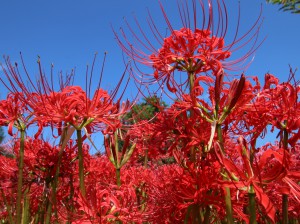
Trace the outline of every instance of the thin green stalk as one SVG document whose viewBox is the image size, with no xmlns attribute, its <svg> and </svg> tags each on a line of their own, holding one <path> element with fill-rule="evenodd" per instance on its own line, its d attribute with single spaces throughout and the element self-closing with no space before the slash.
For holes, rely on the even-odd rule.
<svg viewBox="0 0 300 224">
<path fill-rule="evenodd" d="M 146 199 L 147 195 L 145 190 L 146 189 L 142 188 L 142 203 L 141 210 L 143 213 L 146 209 L 146 204 L 147 206 L 146 202 Z"/>
<path fill-rule="evenodd" d="M 148 149 L 146 149 L 145 152 L 144 163 L 144 167 L 147 168 L 148 164 Z"/>
<path fill-rule="evenodd" d="M 200 210 L 200 206 L 198 204 L 194 204 L 193 207 L 192 211 L 193 221 L 194 224 L 198 224 L 202 223 L 201 219 Z"/>
<path fill-rule="evenodd" d="M 48 207 L 49 201 L 48 190 L 50 186 L 51 178 L 50 176 L 49 178 L 49 173 L 51 173 L 49 170 L 48 177 L 46 179 L 45 187 L 43 193 L 42 199 L 38 207 L 39 207 L 39 209 L 35 219 L 35 224 L 40 223 L 44 223 L 44 221 L 46 210 Z"/>
<path fill-rule="evenodd" d="M 189 88 L 190 92 L 190 95 L 192 95 L 193 87 L 194 89 L 195 76 L 194 72 L 190 72 L 188 73 L 189 79 L 189 86 L 190 90 Z"/>
<path fill-rule="evenodd" d="M 56 166 L 56 171 L 53 179 L 52 186 L 51 199 L 48 204 L 47 209 L 46 215 L 45 224 L 50 224 L 50 221 L 52 213 L 52 207 L 53 205 L 56 206 L 56 193 L 58 182 L 60 170 L 60 166 L 62 162 L 62 158 L 64 151 L 64 149 L 68 142 L 74 131 L 74 129 L 70 129 L 70 127 L 65 127 L 60 141 L 60 145 L 61 147 L 59 152 L 58 153 L 58 160 Z M 57 213 L 56 209 L 55 212 L 56 213 Z"/>
<path fill-rule="evenodd" d="M 120 172 L 120 168 L 118 168 L 117 167 L 116 172 L 117 186 L 120 187 L 121 185 Z"/>
<path fill-rule="evenodd" d="M 204 219 L 203 224 L 210 224 L 210 213 L 211 209 L 210 206 L 206 206 Z"/>
<path fill-rule="evenodd" d="M 117 167 L 116 172 L 117 186 L 120 187 L 121 185 L 120 172 L 120 168 L 118 168 Z M 122 221 L 118 220 L 117 219 L 116 224 L 122 224 Z"/>
<path fill-rule="evenodd" d="M 82 139 L 81 130 L 77 130 L 77 144 L 78 150 L 79 168 L 79 173 L 80 189 L 82 196 L 85 197 L 86 193 L 86 191 L 84 181 L 84 162 L 82 146 Z"/>
<path fill-rule="evenodd" d="M 234 223 L 233 218 L 232 206 L 231 197 L 230 189 L 229 187 L 225 187 L 225 200 L 226 212 L 227 224 L 232 224 Z"/>
<path fill-rule="evenodd" d="M 255 192 L 252 185 L 251 187 L 250 185 L 250 189 L 248 193 L 249 201 L 249 206 L 250 220 L 249 224 L 257 224 L 256 219 L 256 205 L 255 196 Z"/>
<path fill-rule="evenodd" d="M 184 221 L 184 224 L 192 223 L 193 224 L 201 224 L 202 222 L 200 208 L 201 207 L 197 204 L 193 204 L 189 206 L 188 206 Z M 191 221 L 191 222 L 188 221 L 192 220 Z"/>
<path fill-rule="evenodd" d="M 59 152 L 58 155 L 58 161 L 56 165 L 57 166 L 56 169 L 55 175 L 53 180 L 52 185 L 51 199 L 48 204 L 47 209 L 45 222 L 46 224 L 50 224 L 50 221 L 52 213 L 52 207 L 53 205 L 56 206 L 56 193 L 58 182 L 59 175 L 61 162 L 62 162 L 62 158 L 64 150 L 64 148 L 62 147 Z"/>
<path fill-rule="evenodd" d="M 22 217 L 22 223 L 25 224 L 29 223 L 30 212 L 29 211 L 30 204 L 30 200 L 28 192 L 29 192 L 29 188 L 27 188 L 24 193 L 24 203 Z"/>
<path fill-rule="evenodd" d="M 189 93 L 192 98 L 193 95 L 193 91 L 195 79 L 195 75 L 194 72 L 190 72 L 188 73 L 189 79 Z M 193 162 L 197 161 L 196 160 L 196 151 L 195 147 L 191 147 L 190 150 L 190 160 Z M 190 112 L 190 118 L 193 118 L 194 115 L 193 110 L 188 111 Z"/>
<path fill-rule="evenodd" d="M 71 224 L 72 222 L 72 216 L 74 212 L 74 199 L 73 201 L 74 191 L 73 176 L 73 174 L 71 174 L 70 177 L 70 194 L 68 199 L 68 203 L 72 204 L 70 206 L 70 211 L 68 213 L 68 222 L 67 220 L 66 224 Z"/>
<path fill-rule="evenodd" d="M 8 218 L 9 218 L 8 222 L 9 224 L 13 224 L 14 223 L 13 220 L 12 216 L 11 207 L 9 203 L 7 202 L 6 197 L 4 193 L 3 189 L 1 189 L 2 197 L 4 201 L 4 203 L 6 207 L 8 214 Z"/>
<path fill-rule="evenodd" d="M 282 196 L 282 208 L 283 218 L 282 222 L 283 224 L 287 224 L 289 223 L 288 214 L 288 195 L 284 194 Z"/>
<path fill-rule="evenodd" d="M 282 217 L 283 215 L 282 223 L 284 224 L 288 224 L 289 219 L 288 218 L 288 195 L 286 194 L 282 194 Z M 283 147 L 288 153 L 288 133 L 286 129 L 284 129 L 283 134 Z"/>
<path fill-rule="evenodd" d="M 227 223 L 229 224 L 233 224 L 233 214 L 232 209 L 231 194 L 230 189 L 229 187 L 225 187 L 225 203 L 226 213 Z M 218 139 L 221 147 L 221 149 L 224 153 L 224 142 L 222 133 L 221 124 L 217 124 L 217 127 L 216 125 Z M 225 177 L 224 177 L 225 179 L 227 178 Z"/>
<path fill-rule="evenodd" d="M 18 167 L 18 176 L 17 195 L 17 203 L 16 208 L 17 222 L 15 223 L 20 224 L 21 222 L 22 214 L 22 194 L 23 176 L 24 158 L 25 139 L 25 131 L 26 130 L 22 129 L 20 131 L 20 145 Z"/>
<path fill-rule="evenodd" d="M 189 218 L 191 211 L 192 207 L 190 206 L 188 206 L 186 215 L 185 216 L 184 224 L 188 224 Z"/>
<path fill-rule="evenodd" d="M 216 128 L 217 132 L 218 140 L 219 141 L 222 152 L 224 153 L 224 142 L 222 132 L 221 124 L 218 124 L 217 122 Z"/>
</svg>

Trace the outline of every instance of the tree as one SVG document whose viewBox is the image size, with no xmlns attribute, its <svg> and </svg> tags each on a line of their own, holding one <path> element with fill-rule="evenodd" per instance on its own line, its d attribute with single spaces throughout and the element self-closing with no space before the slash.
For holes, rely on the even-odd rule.
<svg viewBox="0 0 300 224">
<path fill-rule="evenodd" d="M 268 3 L 277 4 L 277 5 L 281 5 L 281 8 L 279 10 L 285 11 L 289 11 L 293 13 L 300 13 L 300 0 L 267 0 Z"/>
<path fill-rule="evenodd" d="M 153 119 L 156 114 L 157 113 L 161 110 L 167 106 L 165 102 L 161 101 L 155 94 L 154 96 L 150 96 L 143 99 L 143 102 L 135 104 L 129 112 L 125 115 L 123 119 L 124 123 L 129 124 L 133 124 L 143 120 L 149 120 Z"/>
</svg>

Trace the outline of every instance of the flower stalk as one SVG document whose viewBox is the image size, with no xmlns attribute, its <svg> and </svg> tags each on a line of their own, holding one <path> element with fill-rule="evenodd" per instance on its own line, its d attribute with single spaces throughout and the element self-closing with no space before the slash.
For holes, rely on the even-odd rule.
<svg viewBox="0 0 300 224">
<path fill-rule="evenodd" d="M 121 177 L 120 179 L 121 173 L 121 169 L 127 162 L 130 158 L 134 150 L 136 145 L 135 143 L 129 147 L 130 134 L 129 136 L 128 134 L 124 140 L 124 143 L 122 148 L 123 149 L 119 150 L 119 141 L 118 130 L 111 136 L 109 135 L 105 136 L 104 143 L 107 155 L 109 159 L 114 166 L 116 170 L 116 182 L 118 187 L 122 186 L 121 185 Z"/>
<path fill-rule="evenodd" d="M 30 199 L 29 190 L 31 189 L 27 188 L 24 193 L 24 203 L 23 208 L 22 219 L 22 223 L 24 224 L 29 223 L 30 215 L 29 209 L 30 207 Z"/>
<path fill-rule="evenodd" d="M 46 215 L 45 224 L 50 224 L 52 213 L 52 206 L 55 205 L 56 205 L 56 194 L 58 183 L 59 175 L 60 171 L 60 167 L 62 163 L 62 158 L 64 150 L 67 144 L 75 130 L 73 127 L 65 127 L 63 131 L 62 136 L 60 142 L 60 150 L 58 153 L 58 160 L 56 166 L 56 171 L 53 179 L 52 186 L 51 199 L 48 204 Z M 56 210 L 55 213 L 57 212 Z"/>
<path fill-rule="evenodd" d="M 249 191 L 248 190 L 249 204 L 249 208 L 250 218 L 250 222 L 248 223 L 253 224 L 257 224 L 256 219 L 256 204 L 255 197 L 256 195 L 253 187 L 251 184 Z"/>
<path fill-rule="evenodd" d="M 79 168 L 79 173 L 80 189 L 82 196 L 85 197 L 86 193 L 84 181 L 84 162 L 82 146 L 82 137 L 81 130 L 77 130 L 77 144 L 78 150 Z"/>
<path fill-rule="evenodd" d="M 116 169 L 116 174 L 117 186 L 120 187 L 121 185 L 120 171 L 120 168 Z"/>
<path fill-rule="evenodd" d="M 4 203 L 7 209 L 8 213 L 8 222 L 9 224 L 13 224 L 13 222 L 14 224 L 12 215 L 11 206 L 9 202 L 8 202 L 4 193 L 3 189 L 1 189 L 2 198 L 4 199 Z"/>
<path fill-rule="evenodd" d="M 229 186 L 224 188 L 225 198 L 225 203 L 226 213 L 227 223 L 229 224 L 233 224 L 233 214 L 232 209 L 231 194 Z M 223 153 L 224 153 L 224 142 L 222 132 L 221 124 L 217 124 L 216 129 L 217 129 L 217 133 L 219 144 L 220 142 L 220 147 Z M 227 179 L 227 175 L 225 175 L 224 177 L 225 181 Z"/>
<path fill-rule="evenodd" d="M 189 80 L 189 87 L 190 93 L 189 93 L 192 98 L 194 94 L 193 92 L 195 81 L 195 73 L 193 72 L 188 72 Z M 195 147 L 191 147 L 190 152 L 190 159 L 193 163 L 194 162 L 196 161 L 196 149 Z M 193 110 L 190 110 L 190 118 L 192 119 L 194 115 Z"/>
<path fill-rule="evenodd" d="M 18 176 L 17 195 L 17 201 L 16 210 L 17 222 L 15 223 L 19 224 L 21 223 L 22 215 L 22 194 L 23 176 L 24 158 L 25 139 L 25 129 L 26 128 L 22 127 L 20 129 L 20 145 L 18 163 Z"/>
<path fill-rule="evenodd" d="M 288 195 L 283 193 L 282 196 L 282 217 L 283 215 L 282 222 L 284 224 L 288 224 L 289 221 L 288 216 Z M 283 146 L 284 150 L 288 151 L 288 132 L 286 128 L 285 129 L 284 127 L 283 134 Z M 285 124 L 284 126 L 286 127 L 286 123 L 287 123 L 285 120 Z"/>
</svg>

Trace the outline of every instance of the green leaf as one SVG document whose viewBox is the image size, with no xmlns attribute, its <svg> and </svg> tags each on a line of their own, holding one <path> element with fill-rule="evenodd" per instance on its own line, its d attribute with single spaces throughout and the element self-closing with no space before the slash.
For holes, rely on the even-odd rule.
<svg viewBox="0 0 300 224">
<path fill-rule="evenodd" d="M 126 163 L 130 158 L 135 148 L 136 144 L 134 143 L 128 151 L 126 151 L 126 152 L 123 159 L 122 160 L 120 165 L 120 169 L 125 163 L 126 165 Z"/>
</svg>

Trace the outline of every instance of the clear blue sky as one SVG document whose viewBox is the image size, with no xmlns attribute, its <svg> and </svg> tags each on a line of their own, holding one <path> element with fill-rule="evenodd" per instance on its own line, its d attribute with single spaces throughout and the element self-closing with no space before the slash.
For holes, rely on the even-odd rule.
<svg viewBox="0 0 300 224">
<path fill-rule="evenodd" d="M 12 61 L 19 61 L 19 51 L 23 53 L 29 71 L 34 75 L 37 70 L 37 54 L 41 57 L 45 72 L 49 72 L 50 63 L 54 63 L 56 71 L 69 71 L 76 66 L 78 80 L 85 75 L 86 64 L 91 64 L 95 52 L 99 52 L 98 63 L 100 65 L 103 56 L 103 52 L 108 51 L 108 56 L 104 76 L 106 81 L 104 88 L 112 88 L 124 70 L 121 50 L 117 45 L 111 27 L 117 29 L 124 24 L 123 17 L 130 19 L 135 14 L 141 24 L 145 23 L 147 7 L 158 22 L 161 15 L 157 0 L 89 0 L 85 1 L 73 0 L 58 0 L 46 1 L 30 0 L 24 1 L 10 0 L 1 2 L 0 15 L 1 28 L 0 35 L 0 55 L 6 55 L 11 57 Z M 259 14 L 261 5 L 263 6 L 263 13 L 264 21 L 260 35 L 262 40 L 267 35 L 266 40 L 258 50 L 254 61 L 246 74 L 256 75 L 262 77 L 266 72 L 270 72 L 280 77 L 281 81 L 285 81 L 289 71 L 289 63 L 293 68 L 300 67 L 300 15 L 295 15 L 288 12 L 279 12 L 277 6 L 266 4 L 264 0 L 242 0 L 241 5 L 241 27 L 250 27 Z M 229 12 L 229 23 L 235 23 L 238 0 L 226 1 Z M 176 0 L 162 0 L 171 17 L 177 15 Z M 131 87 L 127 89 L 128 97 L 135 94 L 130 92 L 135 88 Z M 1 87 L 1 98 L 5 97 L 2 86 Z M 299 72 L 296 77 L 300 77 Z"/>
<path fill-rule="evenodd" d="M 121 52 L 115 41 L 111 26 L 117 30 L 123 24 L 123 17 L 130 19 L 134 12 L 142 25 L 146 15 L 147 6 L 155 17 L 161 16 L 156 0 L 112 0 L 108 1 L 100 0 L 81 1 L 77 0 L 63 0 L 43 1 L 33 0 L 23 1 L 11 0 L 1 2 L 0 15 L 1 26 L 0 45 L 0 55 L 8 55 L 14 60 L 19 61 L 19 51 L 23 53 L 27 66 L 35 71 L 37 55 L 41 56 L 45 71 L 49 71 L 50 63 L 54 63 L 56 70 L 68 71 L 75 66 L 77 67 L 77 76 L 83 76 L 86 64 L 91 62 L 95 51 L 99 53 L 99 64 L 104 51 L 108 52 L 105 75 L 106 80 L 112 80 L 123 72 L 124 68 Z M 283 78 L 287 75 L 289 63 L 294 67 L 300 67 L 300 31 L 299 27 L 300 21 L 300 15 L 294 15 L 287 12 L 279 12 L 277 6 L 266 4 L 264 0 L 242 0 L 241 5 L 241 26 L 249 27 L 258 15 L 262 3 L 264 22 L 261 33 L 261 37 L 267 36 L 266 40 L 256 53 L 256 57 L 248 72 L 255 75 L 263 76 L 265 72 L 269 71 Z M 229 10 L 229 23 L 235 23 L 235 14 L 230 11 L 237 12 L 238 1 L 231 0 L 227 6 Z M 170 15 L 178 15 L 175 0 L 163 0 Z"/>
</svg>

